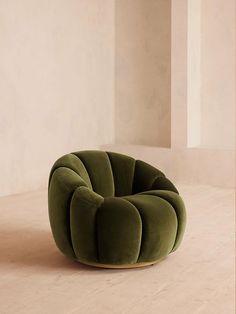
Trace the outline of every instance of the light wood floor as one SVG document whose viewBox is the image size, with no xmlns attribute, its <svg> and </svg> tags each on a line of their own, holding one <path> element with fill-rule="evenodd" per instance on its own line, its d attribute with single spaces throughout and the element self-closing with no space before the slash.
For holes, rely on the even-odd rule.
<svg viewBox="0 0 236 314">
<path fill-rule="evenodd" d="M 180 191 L 185 200 L 188 214 L 188 223 L 185 237 L 180 249 L 158 264 L 145 268 L 122 270 L 102 269 L 85 266 L 70 261 L 63 257 L 55 247 L 49 228 L 47 209 L 46 191 L 41 191 L 0 198 L 0 313 L 60 314 L 68 313 L 91 314 L 95 313 L 140 314 L 229 314 L 234 313 L 234 191 L 201 186 L 195 187 L 181 186 Z"/>
</svg>

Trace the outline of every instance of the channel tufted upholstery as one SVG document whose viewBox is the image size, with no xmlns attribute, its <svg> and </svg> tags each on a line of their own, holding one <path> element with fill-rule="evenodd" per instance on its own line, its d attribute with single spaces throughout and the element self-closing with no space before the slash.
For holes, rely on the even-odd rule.
<svg viewBox="0 0 236 314">
<path fill-rule="evenodd" d="M 56 244 L 63 254 L 82 263 L 106 267 L 116 267 L 141 266 L 154 263 L 177 249 L 182 239 L 185 227 L 186 216 L 184 204 L 175 187 L 165 176 L 161 171 L 144 162 L 118 153 L 99 151 L 81 151 L 68 154 L 57 160 L 52 168 L 49 179 L 48 195 L 50 224 Z"/>
</svg>

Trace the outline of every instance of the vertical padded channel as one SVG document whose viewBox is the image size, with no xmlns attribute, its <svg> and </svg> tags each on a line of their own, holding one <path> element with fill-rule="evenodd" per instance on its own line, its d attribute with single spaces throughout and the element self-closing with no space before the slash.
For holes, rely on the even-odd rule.
<svg viewBox="0 0 236 314">
<path fill-rule="evenodd" d="M 117 153 L 111 152 L 107 152 L 108 155 L 110 160 L 113 173 L 114 182 L 115 188 L 115 196 L 122 196 L 132 194 L 132 190 L 133 180 L 135 165 L 135 159 L 125 155 Z"/>
<path fill-rule="evenodd" d="M 145 191 L 152 189 L 152 186 L 157 177 L 165 177 L 165 176 L 161 171 L 150 165 L 142 161 L 138 160 L 136 160 L 133 187 L 133 194 Z"/>
<path fill-rule="evenodd" d="M 67 154 L 58 159 L 54 164 L 50 173 L 49 180 L 49 184 L 53 173 L 57 168 L 61 167 L 65 167 L 70 169 L 74 171 L 79 175 L 81 176 L 81 177 L 85 182 L 89 188 L 92 188 L 91 184 L 90 179 L 86 170 L 81 160 L 76 156 L 72 154 Z"/>
<path fill-rule="evenodd" d="M 164 177 L 157 177 L 152 185 L 151 190 L 165 190 L 174 192 L 178 194 L 179 194 L 177 189 L 174 185 L 168 178 Z"/>
<path fill-rule="evenodd" d="M 96 216 L 97 210 L 103 202 L 103 198 L 99 195 L 86 187 L 78 187 L 74 193 L 71 201 L 70 214 L 71 236 L 73 246 L 75 254 L 79 261 L 86 263 L 93 262 L 98 262 L 97 255 L 97 248 L 96 225 Z"/>
<path fill-rule="evenodd" d="M 78 174 L 72 170 L 64 167 L 60 167 L 55 170 L 52 175 L 48 193 L 48 199 L 49 215 L 50 223 L 54 239 L 56 243 L 58 248 L 68 257 L 75 258 L 71 240 L 70 225 L 70 204 L 72 196 L 76 188 L 80 186 L 85 186 L 86 184 Z"/>
<path fill-rule="evenodd" d="M 175 210 L 178 221 L 178 226 L 176 238 L 175 243 L 172 249 L 172 252 L 176 250 L 179 246 L 182 240 L 184 233 L 186 225 L 186 212 L 184 203 L 181 197 L 176 193 L 175 192 L 162 190 L 158 191 L 157 190 L 155 191 L 150 191 L 144 192 L 141 194 L 150 195 L 154 195 L 164 199 L 165 200 L 171 204 L 174 209 Z"/>
<path fill-rule="evenodd" d="M 142 219 L 142 243 L 139 257 L 138 262 L 145 262 L 154 261 L 164 257 L 168 255 L 172 249 L 175 242 L 177 229 L 177 219 L 175 211 L 173 207 L 166 201 L 161 198 L 155 196 L 149 195 L 136 195 L 132 196 L 127 196 L 123 198 L 127 200 L 133 204 L 138 210 Z"/>
<path fill-rule="evenodd" d="M 114 196 L 114 182 L 113 177 L 112 170 L 109 158 L 106 152 L 100 151 L 89 151 L 84 151 L 72 153 L 80 158 L 84 165 L 87 171 L 94 191 L 104 197 Z"/>
<path fill-rule="evenodd" d="M 121 198 L 112 197 L 106 198 L 97 212 L 97 237 L 99 262 L 106 264 L 123 264 L 136 263 L 139 255 L 142 232 L 142 222 L 138 210 L 129 202 Z"/>
</svg>

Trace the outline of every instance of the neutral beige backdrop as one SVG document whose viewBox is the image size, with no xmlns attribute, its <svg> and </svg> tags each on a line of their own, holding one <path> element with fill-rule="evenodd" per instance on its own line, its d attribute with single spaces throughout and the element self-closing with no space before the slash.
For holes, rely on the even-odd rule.
<svg viewBox="0 0 236 314">
<path fill-rule="evenodd" d="M 197 7 L 194 0 L 67 0 L 44 0 L 40 1 L 32 0 L 0 0 L 0 162 L 1 166 L 0 196 L 46 187 L 50 168 L 55 159 L 68 152 L 87 148 L 98 149 L 112 143 L 139 144 L 131 147 L 109 146 L 111 150 L 123 151 L 152 162 L 179 182 L 207 183 L 232 187 L 234 183 L 233 169 L 234 164 L 235 95 L 235 0 L 202 0 Z M 189 150 L 188 145 L 197 143 L 200 137 L 200 149 Z M 157 146 L 171 146 L 171 150 L 164 151 Z M 191 63 L 197 67 L 190 67 L 190 56 L 195 56 Z M 201 48 L 200 60 L 195 52 Z M 196 40 L 189 41 L 192 33 Z M 191 118 L 187 115 L 192 107 Z M 169 158 L 175 162 L 168 163 Z"/>
<path fill-rule="evenodd" d="M 115 63 L 116 67 L 115 86 L 115 138 L 117 143 L 146 145 L 153 146 L 170 147 L 171 141 L 171 0 L 120 0 L 116 2 L 116 19 L 115 23 L 116 39 L 116 50 Z"/>
<path fill-rule="evenodd" d="M 0 0 L 0 151 L 1 174 L 0 179 L 0 195 L 3 195 L 37 189 L 46 186 L 49 170 L 55 159 L 68 152 L 88 148 L 96 148 L 100 144 L 112 141 L 114 132 L 113 120 L 114 110 L 114 1 L 108 0 L 66 0 L 21 0 Z"/>
<path fill-rule="evenodd" d="M 203 146 L 231 149 L 235 146 L 235 119 L 236 113 L 235 109 L 236 99 L 236 91 L 235 87 L 236 77 L 236 4 L 235 0 L 204 0 L 202 3 L 202 19 L 201 30 L 202 38 L 201 61 L 201 75 L 202 89 L 201 93 L 202 101 L 201 107 L 202 111 L 202 136 L 201 140 Z"/>
</svg>

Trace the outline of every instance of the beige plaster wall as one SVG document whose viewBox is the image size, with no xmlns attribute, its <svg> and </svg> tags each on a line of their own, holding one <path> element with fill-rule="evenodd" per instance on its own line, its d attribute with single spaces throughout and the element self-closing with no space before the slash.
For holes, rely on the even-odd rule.
<svg viewBox="0 0 236 314">
<path fill-rule="evenodd" d="M 187 146 L 188 136 L 188 113 L 187 109 L 188 93 L 187 89 L 188 85 L 188 11 L 188 0 L 179 0 L 177 1 L 172 1 L 171 8 L 171 147 L 178 148 L 182 148 Z"/>
<path fill-rule="evenodd" d="M 202 95 L 202 137 L 201 141 L 203 146 L 225 148 L 233 148 L 235 143 L 234 137 L 235 131 L 235 80 L 236 82 L 235 71 L 236 66 L 235 33 L 236 29 L 235 18 L 235 0 L 204 0 L 202 3 L 202 47 L 201 51 L 202 79 L 201 85 Z"/>
<path fill-rule="evenodd" d="M 171 0 L 120 0 L 116 2 L 116 19 L 115 23 L 116 31 L 116 58 L 115 63 L 116 67 L 115 72 L 116 76 L 115 83 L 115 97 L 116 101 L 115 106 L 115 138 L 117 143 L 142 144 L 144 145 L 170 147 L 171 119 Z"/>
<path fill-rule="evenodd" d="M 56 158 L 68 152 L 88 148 L 96 148 L 101 144 L 113 141 L 114 130 L 114 0 L 95 0 L 91 1 L 81 0 L 21 0 L 0 0 L 0 162 L 1 166 L 0 185 L 0 195 L 20 192 L 46 186 L 49 170 Z"/>
<path fill-rule="evenodd" d="M 187 133 L 187 146 L 192 147 L 201 145 L 201 114 L 202 116 L 201 107 L 201 79 L 202 81 L 201 72 L 201 40 L 202 36 L 201 29 L 201 9 L 202 1 L 188 0 L 188 14 L 187 21 L 188 19 L 187 30 L 187 47 L 188 45 L 187 54 L 187 126 L 188 124 Z"/>
</svg>

